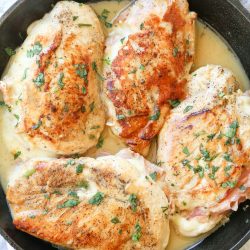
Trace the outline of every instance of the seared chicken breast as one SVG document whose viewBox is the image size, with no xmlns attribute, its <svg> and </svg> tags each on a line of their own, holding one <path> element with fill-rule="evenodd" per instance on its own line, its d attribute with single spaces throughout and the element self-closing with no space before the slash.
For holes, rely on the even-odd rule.
<svg viewBox="0 0 250 250">
<path fill-rule="evenodd" d="M 219 66 L 209 65 L 194 72 L 188 84 L 189 97 L 171 112 L 170 118 L 166 122 L 159 136 L 158 161 L 166 172 L 165 181 L 167 185 L 167 194 L 171 201 L 172 214 L 171 218 L 179 232 L 186 236 L 196 236 L 213 228 L 233 210 L 237 210 L 239 203 L 250 197 L 250 98 L 250 93 L 234 92 L 238 87 L 236 80 L 230 71 Z"/>
<path fill-rule="evenodd" d="M 196 13 L 189 13 L 188 4 L 186 0 L 137 0 L 133 6 L 119 16 L 116 20 L 106 42 L 104 73 L 105 80 L 103 90 L 109 116 L 109 120 L 108 124 L 112 129 L 114 133 L 124 139 L 130 148 L 135 151 L 143 154 L 147 154 L 151 140 L 156 136 L 162 127 L 166 116 L 169 112 L 169 105 L 168 101 L 172 99 L 180 99 L 185 97 L 185 85 L 187 76 L 193 63 L 194 51 L 194 28 L 196 17 Z"/>
<path fill-rule="evenodd" d="M 77 153 L 83 153 L 92 146 L 96 145 L 105 123 L 104 112 L 101 106 L 98 83 L 104 46 L 104 36 L 98 19 L 93 10 L 88 6 L 74 2 L 64 1 L 58 3 L 50 13 L 45 15 L 43 19 L 36 22 L 29 28 L 27 38 L 12 59 L 1 83 L 1 89 L 3 93 L 5 102 L 11 112 L 6 111 L 5 122 L 8 129 L 14 128 L 13 133 L 16 133 L 27 148 L 34 148 L 65 155 Z"/>
<path fill-rule="evenodd" d="M 126 150 L 114 156 L 108 156 L 95 159 L 90 158 L 68 159 L 34 159 L 27 162 L 18 167 L 7 188 L 7 197 L 14 219 L 14 224 L 17 228 L 34 236 L 58 245 L 72 249 L 163 249 L 167 246 L 169 234 L 169 226 L 167 217 L 168 207 L 168 201 L 164 193 L 155 181 L 158 173 L 160 178 L 161 172 L 155 166 L 146 161 L 140 156 Z"/>
</svg>

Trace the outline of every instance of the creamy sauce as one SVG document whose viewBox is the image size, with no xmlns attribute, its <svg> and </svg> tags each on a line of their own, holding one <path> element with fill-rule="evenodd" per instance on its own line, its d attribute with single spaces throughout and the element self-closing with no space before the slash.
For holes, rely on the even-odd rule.
<svg viewBox="0 0 250 250">
<path fill-rule="evenodd" d="M 241 85 L 242 89 L 249 89 L 249 81 L 238 59 L 225 42 L 213 31 L 207 26 L 201 22 L 197 22 L 196 35 L 196 54 L 195 63 L 193 69 L 194 70 L 207 64 L 218 64 L 228 68 L 234 73 Z M 13 130 L 5 127 L 3 127 L 3 116 L 6 120 L 6 114 L 8 111 L 4 108 L 0 108 L 0 141 L 2 146 L 0 148 L 0 174 L 1 182 L 5 190 L 10 175 L 13 171 L 14 167 L 13 166 L 18 164 L 19 161 L 24 161 L 33 156 L 49 156 L 40 151 L 32 151 L 28 149 L 20 148 L 20 144 L 13 133 Z M 104 144 L 101 149 L 94 148 L 89 150 L 86 154 L 86 156 L 94 157 L 109 154 L 114 154 L 127 146 L 115 136 L 112 133 L 107 126 L 103 133 Z M 103 9 L 106 9 L 110 12 L 107 21 L 110 22 L 115 18 L 122 9 L 128 5 L 129 1 L 106 1 L 97 3 L 91 5 L 95 10 L 98 15 L 102 14 Z M 171 224 L 171 232 L 169 244 L 167 250 L 179 250 L 184 249 L 198 242 L 206 237 L 208 235 L 204 235 L 197 238 L 189 238 L 178 236 Z M 156 143 L 155 140 L 152 144 L 150 153 L 148 159 L 154 162 L 156 159 Z M 23 152 L 18 159 L 14 160 L 14 154 L 19 151 Z M 107 35 L 109 31 L 103 24 L 103 26 Z"/>
</svg>

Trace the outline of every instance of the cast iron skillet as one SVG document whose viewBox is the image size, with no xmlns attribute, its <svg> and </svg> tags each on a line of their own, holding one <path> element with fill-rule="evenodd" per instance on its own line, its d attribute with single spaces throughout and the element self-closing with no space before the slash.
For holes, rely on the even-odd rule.
<svg viewBox="0 0 250 250">
<path fill-rule="evenodd" d="M 243 8 L 237 0 L 190 0 L 190 8 L 198 13 L 199 17 L 205 21 L 221 34 L 239 57 L 250 79 L 250 15 Z M 57 0 L 19 0 L 0 20 L 0 75 L 1 75 L 9 58 L 3 50 L 7 47 L 15 48 L 22 43 L 25 36 L 28 25 L 35 20 L 39 19 L 47 12 L 51 9 L 51 5 Z M 219 250 L 239 249 L 246 241 L 250 239 L 250 215 L 249 210 L 244 212 L 243 208 L 250 204 L 250 200 L 240 206 L 239 210 L 230 217 L 230 222 L 203 241 L 192 247 L 192 249 L 199 250 Z M 0 232 L 3 236 L 15 249 L 22 250 L 47 250 L 54 249 L 50 244 L 30 236 L 14 228 L 11 217 L 2 188 L 0 186 Z M 78 2 L 92 2 L 83 0 Z"/>
</svg>

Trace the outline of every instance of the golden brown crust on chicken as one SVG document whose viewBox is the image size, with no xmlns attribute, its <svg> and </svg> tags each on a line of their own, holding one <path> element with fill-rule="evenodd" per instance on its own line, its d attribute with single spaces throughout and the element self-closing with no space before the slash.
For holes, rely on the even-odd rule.
<svg viewBox="0 0 250 250">
<path fill-rule="evenodd" d="M 166 176 L 165 180 L 168 187 L 168 195 L 171 197 L 173 208 L 176 213 L 173 217 L 179 231 L 188 236 L 194 236 L 208 231 L 216 225 L 222 218 L 226 216 L 231 209 L 236 210 L 239 203 L 249 197 L 250 193 L 250 172 L 249 165 L 250 161 L 248 140 L 242 133 L 250 133 L 250 116 L 240 114 L 240 109 L 237 105 L 238 99 L 244 96 L 241 92 L 234 94 L 232 93 L 237 87 L 236 81 L 232 74 L 227 70 L 217 66 L 208 66 L 195 71 L 192 79 L 188 84 L 190 92 L 197 93 L 193 96 L 191 95 L 174 110 L 162 130 L 159 137 L 158 160 L 166 171 Z M 248 120 L 248 124 L 242 122 L 242 119 Z M 195 227 L 189 226 L 195 221 Z M 206 90 L 203 84 L 208 85 Z M 197 90 L 194 89 L 197 83 Z"/>
<path fill-rule="evenodd" d="M 165 249 L 168 241 L 168 221 L 163 213 L 167 211 L 168 202 L 164 193 L 158 185 L 148 176 L 144 169 L 142 163 L 149 164 L 141 157 L 130 158 L 131 154 L 126 157 L 120 155 L 99 158 L 95 160 L 88 158 L 55 160 L 51 159 L 35 159 L 19 166 L 19 171 L 9 184 L 7 191 L 7 198 L 13 213 L 14 223 L 16 227 L 37 237 L 61 246 L 77 249 Z"/>
<path fill-rule="evenodd" d="M 104 67 L 105 76 L 106 80 L 104 84 L 105 99 L 107 104 L 113 131 L 127 142 L 127 143 L 135 152 L 146 153 L 152 139 L 158 134 L 169 111 L 169 106 L 168 101 L 171 99 L 181 99 L 185 97 L 185 90 L 186 78 L 193 63 L 194 49 L 194 26 L 196 15 L 193 13 L 189 13 L 187 2 L 182 0 L 171 1 L 165 0 L 140 0 L 116 21 L 115 26 L 107 40 L 106 45 L 106 57 L 111 59 L 111 64 Z"/>
<path fill-rule="evenodd" d="M 104 36 L 98 19 L 90 7 L 72 2 L 59 2 L 55 8 L 30 30 L 28 37 L 15 56 L 5 76 L 1 85 L 6 103 L 11 107 L 13 113 L 19 117 L 15 131 L 36 147 L 59 154 L 67 154 L 82 153 L 97 143 L 99 136 L 103 129 L 105 121 L 99 95 L 98 78 L 98 71 L 102 68 L 101 63 L 104 45 Z M 97 128 L 94 132 L 90 130 L 93 126 Z M 74 15 L 79 17 L 74 21 Z"/>
</svg>

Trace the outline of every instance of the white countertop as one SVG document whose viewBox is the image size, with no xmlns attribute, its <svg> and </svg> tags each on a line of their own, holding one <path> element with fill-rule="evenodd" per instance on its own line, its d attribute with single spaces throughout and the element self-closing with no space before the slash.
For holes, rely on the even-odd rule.
<svg viewBox="0 0 250 250">
<path fill-rule="evenodd" d="M 17 1 L 18 0 L 0 0 L 0 15 L 2 15 L 11 5 Z M 0 249 L 3 250 L 15 250 L 3 239 L 0 235 Z M 242 3 L 249 11 L 250 13 L 250 0 L 240 0 Z M 241 249 L 242 250 L 249 250 L 250 248 L 250 241 Z"/>
</svg>

